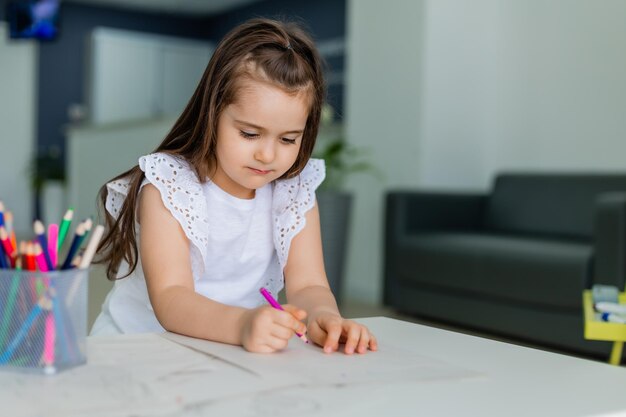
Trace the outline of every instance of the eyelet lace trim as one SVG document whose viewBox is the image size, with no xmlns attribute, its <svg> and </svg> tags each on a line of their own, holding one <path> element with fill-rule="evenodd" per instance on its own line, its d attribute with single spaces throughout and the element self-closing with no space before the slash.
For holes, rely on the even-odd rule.
<svg viewBox="0 0 626 417">
<path fill-rule="evenodd" d="M 208 224 L 206 200 L 202 191 L 202 187 L 195 173 L 185 161 L 164 153 L 156 153 L 139 157 L 139 167 L 145 173 L 146 179 L 142 185 L 149 183 L 153 184 L 159 191 L 163 202 L 165 206 L 180 224 L 185 234 L 192 244 L 191 264 L 194 277 L 198 279 L 206 268 L 208 237 Z M 106 184 L 109 191 L 105 208 L 116 218 L 128 192 L 128 180 L 122 179 Z M 197 252 L 196 257 L 192 252 Z"/>
<path fill-rule="evenodd" d="M 325 165 L 322 159 L 310 159 L 306 166 L 298 176 L 289 179 L 277 181 L 274 188 L 273 207 L 274 234 L 273 238 L 281 268 L 286 266 L 287 260 L 292 239 L 303 229 L 306 223 L 304 214 L 315 205 L 315 190 L 322 182 L 325 177 Z"/>
</svg>

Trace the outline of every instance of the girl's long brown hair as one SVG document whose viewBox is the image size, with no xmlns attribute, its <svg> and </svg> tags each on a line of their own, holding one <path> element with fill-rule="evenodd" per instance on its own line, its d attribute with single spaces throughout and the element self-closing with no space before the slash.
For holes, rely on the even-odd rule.
<svg viewBox="0 0 626 417">
<path fill-rule="evenodd" d="M 310 109 L 303 134 L 302 143 L 295 164 L 280 178 L 288 178 L 298 175 L 306 164 L 312 153 L 318 131 L 322 105 L 325 97 L 325 86 L 322 70 L 323 63 L 309 35 L 298 24 L 258 18 L 243 23 L 228 33 L 218 45 L 206 68 L 199 84 L 184 110 L 162 142 L 154 151 L 167 153 L 185 159 L 195 171 L 200 182 L 205 182 L 215 164 L 216 131 L 219 117 L 226 106 L 235 102 L 241 77 L 259 78 L 272 83 L 291 93 L 305 91 L 310 97 Z M 138 194 L 145 175 L 137 165 L 110 181 L 126 178 L 130 181 L 127 196 L 116 220 L 106 211 L 105 204 L 108 192 L 105 183 L 99 191 L 100 210 L 106 218 L 107 231 L 98 248 L 98 263 L 107 263 L 107 278 L 115 280 L 122 260 L 129 265 L 128 272 L 121 279 L 131 274 L 137 268 L 138 256 L 135 227 Z"/>
</svg>

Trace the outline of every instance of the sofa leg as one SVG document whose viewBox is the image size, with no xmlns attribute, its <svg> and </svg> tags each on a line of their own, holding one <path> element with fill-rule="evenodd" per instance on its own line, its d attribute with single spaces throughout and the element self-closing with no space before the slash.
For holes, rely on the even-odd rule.
<svg viewBox="0 0 626 417">
<path fill-rule="evenodd" d="M 621 361 L 623 342 L 621 341 L 616 341 L 615 343 L 614 341 L 609 361 L 610 364 L 615 365 L 619 365 Z"/>
</svg>

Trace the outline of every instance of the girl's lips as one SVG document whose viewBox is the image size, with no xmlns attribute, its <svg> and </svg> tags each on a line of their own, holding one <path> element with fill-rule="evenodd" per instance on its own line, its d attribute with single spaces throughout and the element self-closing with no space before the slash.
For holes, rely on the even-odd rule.
<svg viewBox="0 0 626 417">
<path fill-rule="evenodd" d="M 261 175 L 265 175 L 271 172 L 270 170 L 260 170 L 250 167 L 249 168 L 250 170 L 257 174 Z"/>
</svg>

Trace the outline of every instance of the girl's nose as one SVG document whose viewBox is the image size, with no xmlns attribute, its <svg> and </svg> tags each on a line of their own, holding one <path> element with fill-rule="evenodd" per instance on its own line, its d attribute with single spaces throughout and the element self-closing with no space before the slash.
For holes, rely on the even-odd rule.
<svg viewBox="0 0 626 417">
<path fill-rule="evenodd" d="M 268 140 L 262 140 L 258 142 L 259 146 L 256 148 L 254 156 L 256 160 L 265 164 L 271 163 L 274 160 L 275 154 L 274 144 L 272 140 L 266 139 Z"/>
</svg>

